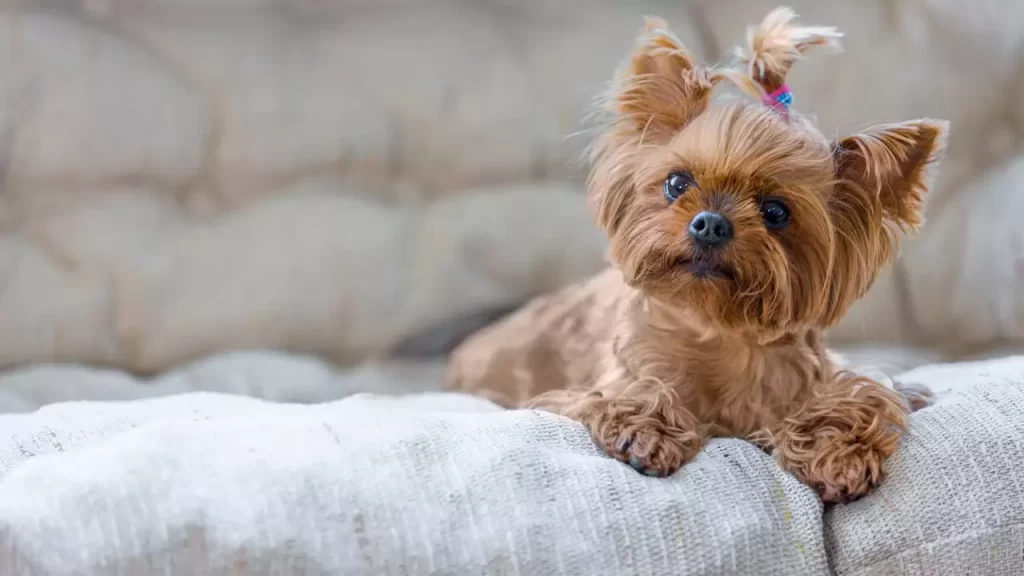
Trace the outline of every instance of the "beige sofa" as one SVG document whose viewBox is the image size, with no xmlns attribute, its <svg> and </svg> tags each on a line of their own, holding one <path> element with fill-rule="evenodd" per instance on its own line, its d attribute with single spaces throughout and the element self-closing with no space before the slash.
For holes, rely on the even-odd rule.
<svg viewBox="0 0 1024 576">
<path fill-rule="evenodd" d="M 337 399 L 356 391 L 409 394 L 438 387 L 440 363 L 378 363 L 410 336 L 438 340 L 452 319 L 513 304 L 601 269 L 605 242 L 592 224 L 583 198 L 580 119 L 627 49 L 646 12 L 665 16 L 696 52 L 718 62 L 776 2 L 772 0 L 7 0 L 0 7 L 0 370 L 0 443 L 0 574 L 161 573 L 204 574 L 582 574 L 1008 574 L 1019 568 L 1024 537 L 1020 474 L 1024 356 L 979 365 L 923 367 L 903 377 L 945 391 L 935 406 L 917 413 L 880 494 L 830 510 L 765 455 L 742 441 L 719 440 L 670 480 L 645 479 L 599 454 L 580 427 L 561 418 L 524 411 L 502 412 L 482 400 L 459 396 Z M 817 115 L 826 131 L 849 132 L 870 123 L 934 116 L 952 120 L 949 153 L 929 204 L 930 224 L 905 247 L 905 257 L 831 335 L 855 360 L 890 372 L 931 360 L 1002 354 L 1024 347 L 1024 88 L 1024 4 L 1012 0 L 804 0 L 791 2 L 807 21 L 840 25 L 847 35 L 845 55 L 812 57 L 793 72 L 797 108 Z M 363 363 L 351 371 L 265 349 L 317 354 L 336 363 Z M 110 404 L 67 403 L 79 399 L 134 401 Z M 211 391 L 301 404 L 272 404 Z"/>
<path fill-rule="evenodd" d="M 0 366 L 46 361 L 87 362 L 153 373 L 214 352 L 242 348 L 274 348 L 320 354 L 342 363 L 377 356 L 431 324 L 480 309 L 517 302 L 601 269 L 603 246 L 584 205 L 579 158 L 587 137 L 569 137 L 625 52 L 645 13 L 662 14 L 693 49 L 715 62 L 743 37 L 744 27 L 774 6 L 774 0 L 637 1 L 587 0 L 211 0 L 197 4 L 163 0 L 12 1 L 0 8 L 0 166 Z M 869 123 L 935 115 L 953 121 L 949 152 L 929 207 L 931 221 L 921 237 L 905 244 L 905 257 L 832 335 L 840 344 L 893 343 L 922 347 L 949 358 L 1020 347 L 1024 337 L 1024 237 L 1016 220 L 1024 210 L 1024 4 L 1010 0 L 828 2 L 805 0 L 792 3 L 808 22 L 835 23 L 847 33 L 845 55 L 813 57 L 796 68 L 792 81 L 798 109 L 818 115 L 824 130 L 847 132 Z"/>
</svg>

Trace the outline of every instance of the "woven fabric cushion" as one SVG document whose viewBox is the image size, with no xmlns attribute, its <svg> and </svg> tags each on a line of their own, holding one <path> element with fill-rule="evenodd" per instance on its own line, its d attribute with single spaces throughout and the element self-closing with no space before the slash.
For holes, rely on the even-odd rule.
<svg viewBox="0 0 1024 576">
<path fill-rule="evenodd" d="M 501 410 L 484 401 L 459 395 L 431 394 L 398 398 L 364 395 L 318 405 L 277 404 L 233 396 L 198 393 L 137 402 L 56 404 L 31 414 L 0 416 L 0 574 L 326 574 L 520 574 L 524 575 L 679 574 L 1011 574 L 1020 569 L 1024 507 L 1018 463 L 1024 460 L 1024 358 L 954 368 L 956 387 L 927 369 L 906 375 L 950 389 L 936 405 L 913 415 L 910 435 L 889 466 L 890 478 L 878 492 L 858 502 L 824 511 L 811 491 L 777 468 L 768 456 L 740 440 L 717 440 L 671 479 L 646 478 L 601 455 L 579 425 L 551 414 Z"/>
<path fill-rule="evenodd" d="M 835 573 L 854 575 L 1018 575 L 1024 570 L 1024 474 L 1020 468 L 1024 458 L 1024 355 L 996 361 L 928 366 L 901 375 L 902 380 L 924 382 L 942 395 L 937 404 L 913 415 L 909 436 L 887 468 L 892 479 L 876 495 L 845 506 L 832 508 L 826 515 L 826 544 Z"/>
<path fill-rule="evenodd" d="M 59 405 L 29 416 L 4 417 L 0 455 L 0 573 L 57 575 L 122 573 L 227 574 L 243 565 L 245 574 L 496 574 L 549 575 L 753 573 L 767 566 L 774 573 L 820 574 L 825 567 L 820 505 L 813 495 L 756 449 L 740 441 L 718 441 L 671 482 L 647 478 L 601 455 L 581 427 L 559 417 L 531 412 L 503 412 L 487 402 L 467 397 L 441 395 L 395 400 L 365 395 L 318 406 L 278 405 L 223 395 L 195 394 L 137 403 Z"/>
</svg>

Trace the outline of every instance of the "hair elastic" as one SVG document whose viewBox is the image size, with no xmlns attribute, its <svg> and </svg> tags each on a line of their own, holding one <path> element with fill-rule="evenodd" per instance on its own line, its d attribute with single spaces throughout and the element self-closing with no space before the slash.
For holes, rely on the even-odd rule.
<svg viewBox="0 0 1024 576">
<path fill-rule="evenodd" d="M 762 103 L 769 107 L 778 111 L 785 116 L 788 114 L 788 110 L 793 101 L 792 93 L 787 85 L 784 83 L 770 93 L 766 92 L 762 94 L 761 99 Z"/>
</svg>

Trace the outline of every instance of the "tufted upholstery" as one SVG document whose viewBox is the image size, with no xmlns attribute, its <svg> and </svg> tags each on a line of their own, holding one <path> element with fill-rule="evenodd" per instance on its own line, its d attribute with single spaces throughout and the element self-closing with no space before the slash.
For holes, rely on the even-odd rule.
<svg viewBox="0 0 1024 576">
<path fill-rule="evenodd" d="M 744 27 L 775 5 L 775 0 L 210 0 L 193 3 L 164 0 L 13 0 L 0 9 L 0 366 L 48 360 L 111 364 L 149 373 L 199 356 L 230 348 L 278 348 L 318 353 L 344 361 L 376 355 L 430 322 L 483 308 L 512 303 L 592 273 L 602 266 L 603 244 L 583 203 L 579 157 L 587 139 L 568 138 L 628 47 L 644 13 L 664 15 L 693 50 L 715 61 L 742 39 Z M 792 1 L 807 22 L 838 24 L 847 33 L 846 54 L 811 58 L 794 70 L 795 107 L 818 115 L 825 131 L 847 131 L 872 123 L 931 115 L 953 120 L 949 154 L 929 209 L 931 221 L 921 237 L 905 245 L 905 258 L 833 334 L 843 342 L 895 340 L 938 347 L 954 356 L 1024 339 L 1024 234 L 1017 222 L 1024 209 L 1024 19 L 1024 4 L 1009 0 L 867 0 L 860 2 Z"/>
</svg>

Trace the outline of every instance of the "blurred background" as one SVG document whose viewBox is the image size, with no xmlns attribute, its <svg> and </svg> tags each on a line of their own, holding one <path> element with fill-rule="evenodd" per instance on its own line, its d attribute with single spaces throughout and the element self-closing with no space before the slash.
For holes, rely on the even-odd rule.
<svg viewBox="0 0 1024 576">
<path fill-rule="evenodd" d="M 710 63 L 721 62 L 778 0 L 1 0 L 0 5 L 0 330 L 0 391 L 16 409 L 55 399 L 110 397 L 115 383 L 192 370 L 193 363 L 234 351 L 225 369 L 245 393 L 292 399 L 330 398 L 338 392 L 274 395 L 252 382 L 290 379 L 296 369 L 288 354 L 316 356 L 318 371 L 385 363 L 391 358 L 441 354 L 455 335 L 531 297 L 593 274 L 604 266 L 604 243 L 584 203 L 581 123 L 640 29 L 644 14 L 664 16 L 691 50 Z M 873 124 L 930 116 L 952 121 L 948 152 L 934 185 L 924 232 L 904 243 L 903 258 L 830 335 L 834 346 L 898 368 L 927 363 L 1024 351 L 1024 4 L 1016 0 L 802 0 L 790 2 L 806 23 L 836 25 L 846 34 L 844 54 L 815 54 L 795 67 L 790 80 L 798 111 L 816 115 L 825 133 L 845 134 Z M 163 391 L 202 388 L 202 379 L 185 377 Z M 436 371 L 415 373 L 436 383 Z"/>
</svg>

